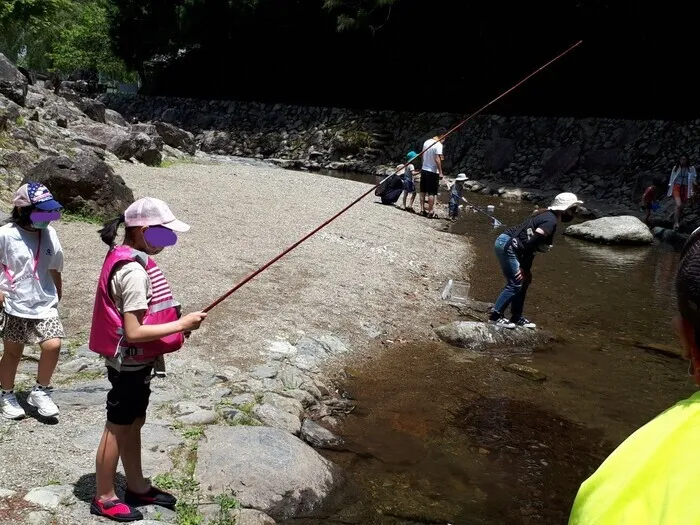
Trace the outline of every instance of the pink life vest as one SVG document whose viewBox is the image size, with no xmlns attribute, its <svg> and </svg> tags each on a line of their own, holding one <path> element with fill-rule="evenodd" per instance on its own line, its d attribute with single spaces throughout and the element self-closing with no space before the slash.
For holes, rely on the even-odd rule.
<svg viewBox="0 0 700 525">
<path fill-rule="evenodd" d="M 115 267 L 120 263 L 136 261 L 144 266 L 152 285 L 152 295 L 142 324 L 156 325 L 175 321 L 179 318 L 178 303 L 174 300 L 168 284 L 162 272 L 153 260 L 145 254 L 127 246 L 117 246 L 109 251 L 103 264 L 95 299 L 89 343 L 89 349 L 107 358 L 114 358 L 119 355 L 139 360 L 150 360 L 160 355 L 176 351 L 182 347 L 185 340 L 182 331 L 151 342 L 130 344 L 125 338 L 123 326 L 123 318 L 110 294 L 109 285 Z"/>
</svg>

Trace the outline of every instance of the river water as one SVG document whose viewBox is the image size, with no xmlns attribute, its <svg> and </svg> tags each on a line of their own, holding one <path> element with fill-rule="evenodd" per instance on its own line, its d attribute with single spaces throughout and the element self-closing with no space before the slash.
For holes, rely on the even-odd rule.
<svg viewBox="0 0 700 525">
<path fill-rule="evenodd" d="M 348 472 L 348 484 L 340 499 L 316 519 L 294 520 L 298 523 L 409 524 L 413 523 L 490 524 L 565 524 L 578 486 L 623 439 L 651 418 L 695 390 L 684 361 L 640 348 L 639 343 L 676 347 L 670 323 L 675 310 L 672 286 L 679 254 L 661 245 L 637 248 L 616 248 L 586 243 L 558 234 L 552 252 L 537 256 L 524 314 L 558 339 L 545 350 L 521 356 L 473 355 L 441 343 L 422 345 L 394 345 L 368 363 L 350 371 L 345 389 L 359 404 L 337 430 L 354 452 L 322 452 Z M 455 235 L 466 235 L 476 257 L 469 276 L 453 276 L 471 282 L 470 297 L 493 303 L 504 283 L 493 252 L 493 242 L 503 228 L 495 229 L 484 215 L 462 212 L 459 222 L 449 227 Z M 533 210 L 530 205 L 507 203 L 498 198 L 467 194 L 467 198 L 478 206 L 496 205 L 495 216 L 507 226 L 520 222 Z M 503 365 L 514 362 L 532 366 L 547 376 L 547 381 L 535 382 L 506 371 Z M 371 183 L 365 175 L 356 178 Z"/>
</svg>

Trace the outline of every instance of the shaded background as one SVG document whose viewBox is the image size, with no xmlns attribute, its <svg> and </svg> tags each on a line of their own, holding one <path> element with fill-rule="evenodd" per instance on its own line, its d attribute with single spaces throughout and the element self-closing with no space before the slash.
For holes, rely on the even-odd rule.
<svg viewBox="0 0 700 525">
<path fill-rule="evenodd" d="M 567 0 L 544 0 L 540 2 L 439 0 L 433 1 L 397 0 L 387 21 L 385 9 L 376 15 L 383 24 L 376 32 L 366 27 L 350 32 L 337 32 L 335 15 L 322 8 L 320 0 L 260 0 L 253 13 L 232 15 L 227 1 L 206 0 L 203 7 L 187 16 L 184 38 L 192 50 L 165 66 L 152 68 L 142 91 L 147 94 L 215 99 L 232 99 L 362 108 L 467 112 L 485 103 L 581 38 L 585 43 L 492 109 L 503 115 L 586 116 L 691 120 L 700 117 L 694 76 L 698 37 L 690 8 L 678 2 Z"/>
</svg>

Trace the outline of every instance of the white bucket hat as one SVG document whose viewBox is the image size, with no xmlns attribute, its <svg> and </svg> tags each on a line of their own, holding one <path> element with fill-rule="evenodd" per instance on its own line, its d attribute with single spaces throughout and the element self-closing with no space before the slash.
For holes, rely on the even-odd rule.
<svg viewBox="0 0 700 525">
<path fill-rule="evenodd" d="M 462 173 L 461 173 L 459 174 L 458 174 L 455 180 L 456 181 L 463 181 L 467 180 L 467 178 L 466 174 Z"/>
<path fill-rule="evenodd" d="M 554 211 L 565 211 L 572 207 L 577 206 L 583 204 L 583 201 L 579 200 L 575 194 L 569 192 L 565 192 L 557 195 L 548 209 Z"/>
</svg>

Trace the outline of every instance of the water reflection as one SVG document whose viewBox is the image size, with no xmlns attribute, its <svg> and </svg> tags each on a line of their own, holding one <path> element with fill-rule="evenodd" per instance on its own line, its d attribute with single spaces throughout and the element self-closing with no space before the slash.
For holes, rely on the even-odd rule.
<svg viewBox="0 0 700 525">
<path fill-rule="evenodd" d="M 526 356 L 505 357 L 493 355 L 465 361 L 459 359 L 460 353 L 442 344 L 394 346 L 357 368 L 360 372 L 346 385 L 360 404 L 338 430 L 351 443 L 371 453 L 371 459 L 350 454 L 323 452 L 346 469 L 352 480 L 344 502 L 320 519 L 298 520 L 294 525 L 347 523 L 368 524 L 451 523 L 455 525 L 498 524 L 563 524 L 579 485 L 618 443 L 654 416 L 695 389 L 685 374 L 685 362 L 646 352 L 623 341 L 627 339 L 670 345 L 677 344 L 669 323 L 675 309 L 673 284 L 679 254 L 664 246 L 621 248 L 593 244 L 566 237 L 559 231 L 552 252 L 538 257 L 533 268 L 534 281 L 527 298 L 526 315 L 563 340 L 542 352 Z M 476 258 L 470 276 L 470 294 L 473 299 L 493 301 L 504 283 L 493 250 L 494 240 L 503 229 L 495 229 L 481 214 L 464 214 L 451 231 L 468 237 Z M 502 204 L 497 198 L 469 195 L 469 200 L 480 206 L 496 204 L 496 217 L 507 225 L 519 224 L 533 210 L 531 205 Z M 509 373 L 503 366 L 508 361 L 531 365 L 548 377 L 539 384 Z"/>
</svg>

